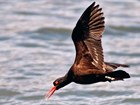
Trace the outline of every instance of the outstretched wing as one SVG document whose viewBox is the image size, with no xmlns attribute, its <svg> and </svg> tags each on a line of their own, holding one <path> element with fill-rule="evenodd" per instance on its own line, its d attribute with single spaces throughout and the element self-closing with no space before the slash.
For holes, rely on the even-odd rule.
<svg viewBox="0 0 140 105">
<path fill-rule="evenodd" d="M 88 64 L 89 66 L 89 62 L 97 68 L 101 70 L 103 70 L 104 63 L 103 48 L 102 50 L 101 40 L 102 34 L 104 30 L 104 20 L 103 13 L 101 8 L 99 8 L 99 5 L 95 5 L 95 2 L 94 2 L 87 8 L 78 21 L 75 28 L 74 29 L 72 34 L 72 38 L 74 42 L 76 50 L 76 57 L 75 62 L 77 65 L 80 64 L 84 65 Z"/>
</svg>

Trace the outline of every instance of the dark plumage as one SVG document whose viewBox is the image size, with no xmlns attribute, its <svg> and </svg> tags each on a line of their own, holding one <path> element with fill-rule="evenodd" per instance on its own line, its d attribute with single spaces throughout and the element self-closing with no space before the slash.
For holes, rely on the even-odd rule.
<svg viewBox="0 0 140 105">
<path fill-rule="evenodd" d="M 72 39 L 74 43 L 76 51 L 76 57 L 74 63 L 68 72 L 64 77 L 59 78 L 54 81 L 54 86 L 46 96 L 49 98 L 54 92 L 54 91 L 59 89 L 72 82 L 74 82 L 80 84 L 90 84 L 98 82 L 102 82 L 109 81 L 109 82 L 117 80 L 122 80 L 125 78 L 130 78 L 129 74 L 122 70 L 114 71 L 112 71 L 121 66 L 122 67 L 129 67 L 126 65 L 122 64 L 118 64 L 114 63 L 104 62 L 103 48 L 102 47 L 101 41 L 102 35 L 104 31 L 104 20 L 103 13 L 101 8 L 99 8 L 99 5 L 95 5 L 95 2 L 94 2 L 87 8 L 78 21 L 75 28 L 74 29 L 72 35 Z"/>
</svg>

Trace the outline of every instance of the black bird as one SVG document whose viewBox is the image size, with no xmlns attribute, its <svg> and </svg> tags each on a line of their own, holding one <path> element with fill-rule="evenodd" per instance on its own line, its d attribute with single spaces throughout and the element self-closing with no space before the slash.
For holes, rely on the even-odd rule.
<svg viewBox="0 0 140 105">
<path fill-rule="evenodd" d="M 114 70 L 118 67 L 127 67 L 129 66 L 124 64 L 120 64 L 114 63 L 104 62 L 104 58 L 102 46 L 101 41 L 102 35 L 104 31 L 104 19 L 103 15 L 102 8 L 100 8 L 98 4 L 97 6 L 94 1 L 88 8 L 87 8 L 78 21 L 73 31 L 72 35 L 72 39 L 74 43 L 76 51 L 76 55 L 74 63 L 66 75 L 57 79 L 53 82 L 54 87 L 48 92 L 45 96 L 49 98 L 55 91 L 67 85 L 72 82 L 74 82 L 80 84 L 90 84 L 100 82 L 104 82 L 109 81 L 109 82 L 118 80 L 122 80 L 125 78 L 130 78 L 129 74 L 122 70 L 112 71 Z"/>
</svg>

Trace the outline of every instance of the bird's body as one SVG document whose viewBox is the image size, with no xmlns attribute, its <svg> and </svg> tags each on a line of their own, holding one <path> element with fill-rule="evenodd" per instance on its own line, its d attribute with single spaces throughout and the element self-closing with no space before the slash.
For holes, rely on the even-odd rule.
<svg viewBox="0 0 140 105">
<path fill-rule="evenodd" d="M 47 97 L 50 97 L 54 92 L 54 91 L 59 89 L 72 82 L 74 82 L 80 84 L 90 84 L 100 82 L 110 81 L 109 82 L 117 80 L 122 80 L 125 78 L 130 78 L 129 74 L 122 70 L 113 71 L 117 68 L 120 67 L 129 67 L 126 65 L 122 64 L 118 64 L 114 63 L 104 62 L 104 58 L 102 45 L 101 41 L 102 35 L 104 31 L 104 20 L 103 13 L 101 8 L 99 8 L 99 5 L 95 5 L 95 2 L 94 2 L 87 8 L 78 21 L 72 33 L 72 39 L 74 43 L 76 51 L 76 55 L 74 63 L 71 67 L 66 75 L 55 80 L 53 84 L 54 84 L 54 86 L 47 95 L 50 95 Z"/>
</svg>

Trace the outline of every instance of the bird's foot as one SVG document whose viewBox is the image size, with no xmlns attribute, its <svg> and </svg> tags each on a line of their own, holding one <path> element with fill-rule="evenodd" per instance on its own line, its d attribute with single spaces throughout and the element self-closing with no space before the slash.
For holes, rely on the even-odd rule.
<svg viewBox="0 0 140 105">
<path fill-rule="evenodd" d="M 109 82 L 117 80 L 114 78 L 109 76 L 105 76 L 105 77 Z"/>
</svg>

